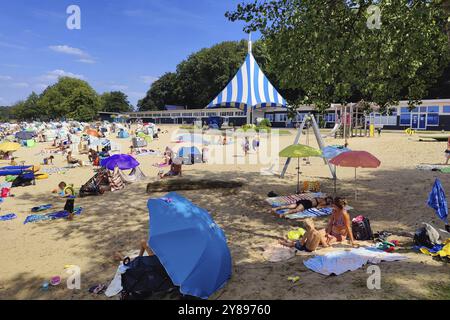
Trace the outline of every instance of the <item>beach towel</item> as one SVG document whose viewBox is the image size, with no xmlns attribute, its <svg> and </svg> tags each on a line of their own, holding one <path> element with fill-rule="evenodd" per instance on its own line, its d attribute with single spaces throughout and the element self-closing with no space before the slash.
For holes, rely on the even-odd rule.
<svg viewBox="0 0 450 320">
<path fill-rule="evenodd" d="M 289 205 L 294 204 L 298 201 L 301 200 L 311 200 L 314 198 L 322 198 L 326 197 L 326 194 L 322 193 L 305 193 L 301 194 L 296 194 L 292 195 L 269 198 L 266 199 L 266 202 L 273 207 L 277 207 Z"/>
<path fill-rule="evenodd" d="M 162 168 L 171 166 L 168 164 L 161 163 L 163 164 L 154 164 L 153 167 Z"/>
<path fill-rule="evenodd" d="M 6 215 L 0 216 L 0 221 L 7 221 L 12 220 L 17 218 L 16 214 L 8 214 Z"/>
<path fill-rule="evenodd" d="M 48 214 L 42 215 L 44 214 L 36 214 L 26 217 L 24 224 L 26 224 L 40 221 L 53 220 L 59 219 L 66 218 L 71 214 L 67 211 L 60 211 L 54 213 Z M 82 207 L 78 207 L 74 209 L 74 215 L 81 215 L 83 210 L 83 208 Z"/>
<path fill-rule="evenodd" d="M 52 208 L 54 206 L 51 204 L 45 204 L 47 205 L 36 206 L 38 207 L 33 207 L 31 210 L 31 212 L 39 212 L 47 210 Z"/>
<path fill-rule="evenodd" d="M 313 271 L 327 276 L 332 274 L 339 275 L 349 271 L 354 271 L 362 267 L 368 263 L 377 264 L 383 261 L 401 261 L 409 258 L 398 253 L 388 253 L 370 246 L 369 248 L 364 248 L 352 249 L 349 251 L 341 251 L 328 253 L 321 256 L 317 256 L 304 261 L 304 265 L 308 268 Z"/>
<path fill-rule="evenodd" d="M 313 208 L 297 213 L 284 216 L 288 219 L 295 219 L 314 218 L 332 215 L 333 209 L 329 207 L 327 208 L 320 208 L 322 209 Z M 277 213 L 283 214 L 281 213 L 288 211 L 286 210 L 281 210 Z"/>
<path fill-rule="evenodd" d="M 274 262 L 279 262 L 288 260 L 294 257 L 296 249 L 294 248 L 290 248 L 283 246 L 277 242 L 272 244 L 271 244 L 266 247 L 264 253 L 263 251 L 263 256 L 267 261 Z"/>
<path fill-rule="evenodd" d="M 450 166 L 446 165 L 441 165 L 425 164 L 421 164 L 416 166 L 417 169 L 427 171 L 439 171 L 446 170 L 450 169 Z"/>
</svg>

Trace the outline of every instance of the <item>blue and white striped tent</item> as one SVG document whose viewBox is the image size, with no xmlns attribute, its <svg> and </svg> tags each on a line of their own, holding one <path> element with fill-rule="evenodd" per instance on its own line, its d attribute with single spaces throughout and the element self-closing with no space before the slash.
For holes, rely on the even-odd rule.
<svg viewBox="0 0 450 320">
<path fill-rule="evenodd" d="M 245 61 L 235 76 L 225 88 L 206 108 L 229 107 L 235 107 L 247 112 L 248 107 L 256 108 L 279 107 L 286 107 L 286 101 L 279 93 L 269 81 L 260 68 L 253 55 L 250 49 Z"/>
</svg>

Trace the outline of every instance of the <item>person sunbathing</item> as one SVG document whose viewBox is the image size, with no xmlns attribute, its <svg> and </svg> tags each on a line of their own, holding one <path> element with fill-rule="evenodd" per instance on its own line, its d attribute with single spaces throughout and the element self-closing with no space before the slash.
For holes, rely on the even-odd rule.
<svg viewBox="0 0 450 320">
<path fill-rule="evenodd" d="M 83 166 L 83 162 L 80 160 L 76 160 L 78 159 L 73 158 L 72 153 L 73 152 L 69 151 L 67 157 L 66 157 L 68 164 L 80 164 L 78 165 Z"/>
<path fill-rule="evenodd" d="M 337 242 L 342 242 L 348 238 L 351 245 L 356 246 L 352 231 L 351 222 L 350 216 L 345 208 L 348 204 L 347 200 L 343 198 L 338 197 L 334 199 L 332 206 L 333 211 L 327 227 L 326 232 L 327 243 L 330 245 Z"/>
<path fill-rule="evenodd" d="M 306 232 L 300 240 L 296 241 L 287 240 L 287 239 L 280 240 L 280 244 L 287 247 L 294 248 L 300 251 L 314 252 L 319 246 L 330 247 L 327 241 L 325 229 L 317 230 L 314 223 L 312 219 L 305 219 L 303 223 L 305 228 Z"/>
<path fill-rule="evenodd" d="M 270 211 L 274 214 L 282 218 L 288 215 L 298 213 L 313 208 L 321 208 L 328 207 L 333 204 L 333 200 L 330 196 L 326 198 L 314 198 L 311 200 L 307 199 L 303 199 L 299 200 L 294 204 L 274 208 Z M 277 212 L 281 210 L 288 210 L 281 214 Z"/>
</svg>

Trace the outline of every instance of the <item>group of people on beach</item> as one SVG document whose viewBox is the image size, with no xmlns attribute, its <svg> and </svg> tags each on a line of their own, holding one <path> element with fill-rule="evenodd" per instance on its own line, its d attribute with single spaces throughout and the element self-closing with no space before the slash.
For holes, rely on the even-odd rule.
<svg viewBox="0 0 450 320">
<path fill-rule="evenodd" d="M 274 214 L 278 210 L 288 210 L 284 215 L 303 211 L 312 208 L 328 207 L 331 206 L 333 210 L 326 229 L 317 230 L 312 219 L 307 219 L 303 222 L 306 232 L 304 236 L 299 241 L 292 241 L 285 239 L 280 240 L 280 244 L 289 247 L 295 248 L 300 251 L 312 252 L 316 250 L 321 246 L 324 247 L 328 247 L 335 243 L 342 242 L 348 238 L 350 243 L 353 246 L 357 246 L 353 237 L 351 218 L 346 209 L 348 203 L 346 199 L 338 197 L 334 198 L 328 197 L 326 198 L 315 198 L 311 200 L 299 200 L 296 204 L 280 207 L 273 210 Z"/>
</svg>

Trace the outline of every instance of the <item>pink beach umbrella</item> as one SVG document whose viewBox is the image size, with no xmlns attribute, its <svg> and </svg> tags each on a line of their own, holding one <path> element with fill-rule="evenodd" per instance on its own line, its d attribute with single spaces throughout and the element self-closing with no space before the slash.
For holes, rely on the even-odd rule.
<svg viewBox="0 0 450 320">
<path fill-rule="evenodd" d="M 377 168 L 381 165 L 381 161 L 374 156 L 368 152 L 364 151 L 351 151 L 342 153 L 329 161 L 332 164 L 336 166 L 355 168 L 355 185 L 356 187 L 356 172 L 357 168 Z M 355 186 L 355 200 L 357 199 L 357 191 Z"/>
</svg>

